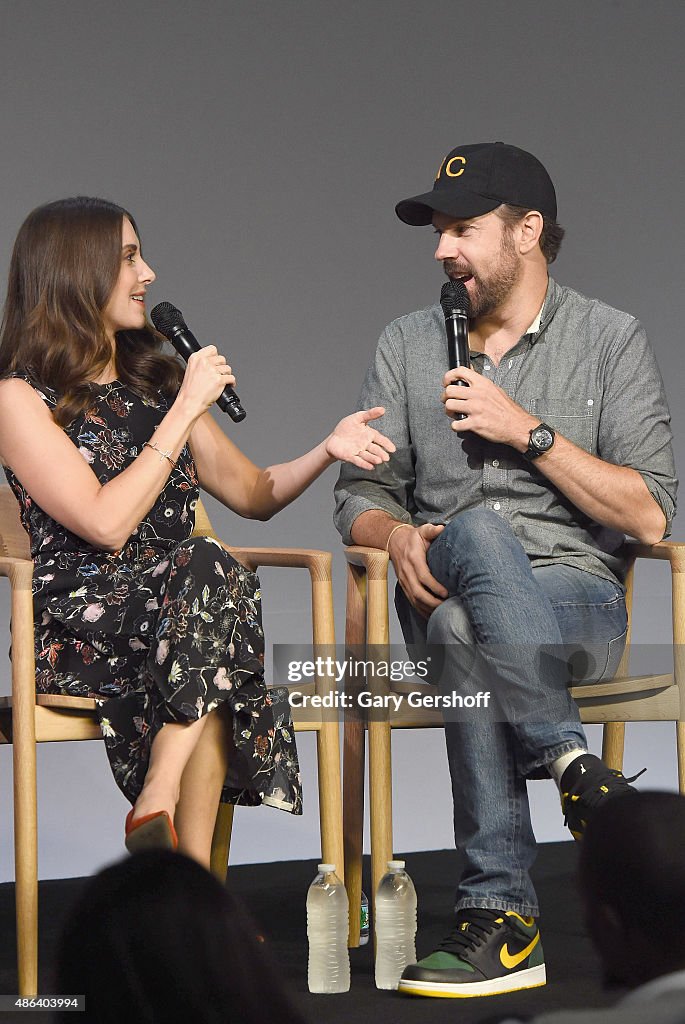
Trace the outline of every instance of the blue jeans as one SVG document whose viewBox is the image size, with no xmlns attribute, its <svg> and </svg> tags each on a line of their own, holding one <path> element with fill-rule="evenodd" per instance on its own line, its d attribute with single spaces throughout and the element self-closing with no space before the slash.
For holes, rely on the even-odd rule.
<svg viewBox="0 0 685 1024">
<path fill-rule="evenodd" d="M 486 508 L 465 511 L 449 523 L 428 550 L 429 569 L 451 594 L 432 614 L 427 623 L 413 609 L 398 586 L 396 604 L 406 643 L 421 646 L 428 643 L 441 666 L 436 675 L 442 694 L 473 690 L 474 674 L 478 679 L 476 687 L 494 690 L 499 709 L 495 715 L 472 715 L 469 722 L 445 720 L 445 733 L 453 793 L 455 841 L 467 860 L 457 891 L 457 907 L 485 907 L 538 916 L 538 903 L 529 873 L 536 852 L 525 779 L 549 776 L 546 766 L 567 752 L 587 746 L 575 703 L 568 693 L 568 684 L 612 679 L 625 645 L 627 622 L 623 587 L 570 565 L 554 564 L 533 568 L 506 520 Z"/>
</svg>

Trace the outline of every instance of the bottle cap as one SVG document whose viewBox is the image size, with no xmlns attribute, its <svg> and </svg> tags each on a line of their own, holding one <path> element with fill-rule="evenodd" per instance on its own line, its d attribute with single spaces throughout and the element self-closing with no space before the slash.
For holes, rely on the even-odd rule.
<svg viewBox="0 0 685 1024">
<path fill-rule="evenodd" d="M 405 860 L 389 860 L 388 863 L 388 868 L 391 870 L 403 870 L 405 867 Z"/>
<path fill-rule="evenodd" d="M 327 873 L 334 872 L 336 868 L 335 864 L 326 863 L 318 864 L 317 868 L 320 873 Z"/>
</svg>

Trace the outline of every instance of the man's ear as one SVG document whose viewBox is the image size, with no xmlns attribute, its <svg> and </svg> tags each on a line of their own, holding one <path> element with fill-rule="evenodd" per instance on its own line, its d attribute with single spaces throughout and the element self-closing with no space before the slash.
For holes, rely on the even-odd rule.
<svg viewBox="0 0 685 1024">
<path fill-rule="evenodd" d="M 519 233 L 519 252 L 524 255 L 532 251 L 538 243 L 542 232 L 544 223 L 542 213 L 532 210 L 527 213 L 516 226 Z"/>
</svg>

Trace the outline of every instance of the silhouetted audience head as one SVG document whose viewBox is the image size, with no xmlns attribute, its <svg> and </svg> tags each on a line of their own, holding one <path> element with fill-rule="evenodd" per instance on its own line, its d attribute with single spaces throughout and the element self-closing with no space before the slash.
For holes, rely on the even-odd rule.
<svg viewBox="0 0 685 1024">
<path fill-rule="evenodd" d="M 86 994 L 86 1013 L 78 1019 L 104 1024 L 262 1024 L 269 1019 L 284 1024 L 302 1024 L 276 974 L 254 924 L 224 887 L 195 861 L 169 851 L 152 851 L 135 855 L 100 872 L 87 885 L 68 920 L 58 954 L 56 991 L 65 994 Z M 71 1021 L 72 1013 L 55 1019 Z"/>
<path fill-rule="evenodd" d="M 581 846 L 580 879 L 588 929 L 601 958 L 606 983 L 635 987 L 661 975 L 685 968 L 685 797 L 673 793 L 644 791 L 608 801 L 590 820 Z"/>
</svg>

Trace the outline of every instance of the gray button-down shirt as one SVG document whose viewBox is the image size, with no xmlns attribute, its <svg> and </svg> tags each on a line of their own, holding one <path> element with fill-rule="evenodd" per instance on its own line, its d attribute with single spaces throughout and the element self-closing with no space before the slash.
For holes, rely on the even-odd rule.
<svg viewBox="0 0 685 1024">
<path fill-rule="evenodd" d="M 455 434 L 440 400 L 443 376 L 448 367 L 444 316 L 439 304 L 394 320 L 384 331 L 362 389 L 360 407 L 383 405 L 387 411 L 374 425 L 393 440 L 398 449 L 389 462 L 368 473 L 344 464 L 336 487 L 335 523 L 346 543 L 351 543 L 351 525 L 360 514 L 371 509 L 383 509 L 396 519 L 416 524 L 447 522 L 466 509 L 486 506 L 506 518 L 534 565 L 564 562 L 608 579 L 624 580 L 623 534 L 597 524 L 572 504 L 534 465 L 509 446 L 486 441 L 473 433 Z M 489 377 L 523 407 L 577 445 L 607 462 L 637 469 L 666 516 L 670 529 L 677 491 L 669 416 L 661 376 L 643 327 L 635 318 L 550 280 L 537 332 L 524 335 L 496 366 L 483 353 L 471 353 L 472 368 Z"/>
</svg>

